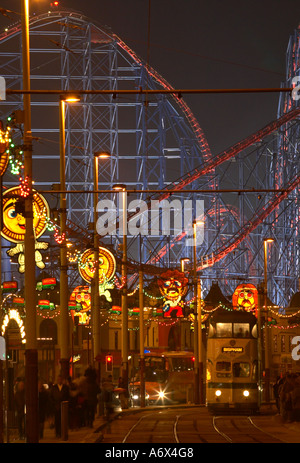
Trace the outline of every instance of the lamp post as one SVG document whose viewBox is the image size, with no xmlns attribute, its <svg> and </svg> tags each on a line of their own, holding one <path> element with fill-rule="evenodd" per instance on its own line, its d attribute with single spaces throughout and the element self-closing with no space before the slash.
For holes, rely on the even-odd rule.
<svg viewBox="0 0 300 463">
<path fill-rule="evenodd" d="M 195 367 L 194 365 L 195 373 L 195 403 L 199 403 L 202 404 L 204 400 L 203 385 L 203 367 L 202 340 L 201 319 L 202 315 L 201 304 L 201 280 L 197 278 L 197 259 L 196 255 L 197 241 L 197 226 L 202 225 L 203 227 L 203 221 L 195 220 L 193 223 L 193 237 L 194 241 L 193 252 L 193 260 L 194 294 L 195 305 L 194 314 L 194 345 Z"/>
<path fill-rule="evenodd" d="M 144 344 L 144 308 L 143 285 L 143 275 L 142 266 L 140 266 L 139 275 L 139 307 L 140 311 L 139 316 L 139 329 L 140 351 L 140 406 L 145 408 L 145 367 Z"/>
<path fill-rule="evenodd" d="M 93 298 L 92 313 L 93 339 L 94 355 L 94 359 L 99 362 L 99 381 L 100 379 L 101 342 L 100 331 L 100 315 L 99 292 L 99 236 L 97 232 L 97 221 L 96 219 L 97 215 L 98 193 L 98 173 L 99 169 L 98 163 L 99 159 L 106 159 L 110 158 L 110 153 L 102 151 L 94 153 L 94 190 L 93 199 L 94 221 L 94 277 L 92 283 L 92 294 Z"/>
<path fill-rule="evenodd" d="M 265 398 L 267 403 L 271 402 L 270 401 L 270 370 L 269 347 L 269 338 L 268 319 L 267 296 L 268 293 L 267 286 L 268 279 L 267 274 L 267 255 L 268 243 L 274 242 L 274 238 L 265 238 L 264 241 L 264 297 L 265 319 L 265 380 L 266 394 Z"/>
<path fill-rule="evenodd" d="M 80 99 L 77 95 L 71 96 L 67 97 L 60 96 L 59 107 L 59 122 L 60 144 L 60 218 L 60 231 L 61 235 L 60 240 L 60 318 L 60 353 L 61 373 L 63 378 L 66 379 L 69 375 L 69 359 L 70 355 L 69 348 L 69 326 L 68 303 L 68 269 L 67 254 L 66 231 L 66 200 L 65 157 L 65 111 L 66 103 L 78 102 Z"/>
<path fill-rule="evenodd" d="M 26 312 L 25 326 L 26 332 L 25 367 L 25 378 L 26 386 L 25 393 L 26 415 L 26 440 L 29 444 L 39 442 L 38 404 L 38 358 L 36 328 L 35 280 L 35 243 L 33 226 L 32 189 L 32 145 L 31 122 L 31 103 L 30 94 L 23 94 L 24 122 L 24 134 L 23 138 L 24 148 L 24 176 L 27 181 L 29 192 L 25 199 L 25 212 L 26 224 L 24 245 L 25 267 L 26 265 L 25 278 L 25 290 Z M 28 0 L 21 0 L 22 39 L 23 86 L 24 91 L 30 90 L 30 57 L 29 34 L 29 4 Z"/>
<path fill-rule="evenodd" d="M 194 364 L 194 400 L 195 404 L 200 404 L 200 399 L 199 392 L 200 394 L 199 380 L 200 382 L 199 373 L 199 348 L 198 325 L 198 293 L 197 270 L 196 245 L 196 238 L 197 224 L 195 220 L 193 223 L 193 267 L 194 301 L 194 359 L 195 357 Z"/>
<path fill-rule="evenodd" d="M 115 184 L 112 188 L 116 191 L 122 192 L 122 213 L 120 222 L 120 226 L 122 226 L 123 240 L 123 247 L 122 270 L 122 376 L 124 384 L 127 391 L 128 387 L 128 316 L 127 293 L 127 197 L 126 186 L 123 184 Z"/>
</svg>

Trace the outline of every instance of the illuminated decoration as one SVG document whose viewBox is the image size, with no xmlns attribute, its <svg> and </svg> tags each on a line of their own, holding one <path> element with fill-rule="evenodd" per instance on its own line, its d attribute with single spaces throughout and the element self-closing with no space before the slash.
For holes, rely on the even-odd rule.
<svg viewBox="0 0 300 463">
<path fill-rule="evenodd" d="M 195 318 L 194 313 L 190 313 L 188 316 L 188 320 L 191 322 L 191 326 L 190 327 L 191 331 L 194 331 L 194 324 Z M 205 327 L 203 326 L 202 326 L 208 318 L 209 314 L 202 314 L 201 312 L 201 328 Z"/>
<path fill-rule="evenodd" d="M 71 313 L 73 321 L 75 321 L 73 317 L 78 317 L 78 324 L 83 325 L 88 325 L 90 321 L 90 317 L 89 312 L 91 308 L 91 295 L 89 286 L 85 286 L 79 285 L 72 291 L 69 302 L 69 309 Z"/>
<path fill-rule="evenodd" d="M 5 334 L 6 329 L 9 323 L 12 319 L 16 321 L 20 330 L 21 340 L 24 345 L 26 342 L 25 334 L 25 330 L 23 322 L 19 313 L 16 309 L 10 309 L 3 319 L 2 327 L 1 328 L 2 336 L 6 335 Z"/>
<path fill-rule="evenodd" d="M 183 303 L 182 299 L 186 294 L 188 289 L 187 285 L 189 280 L 183 275 L 185 274 L 176 270 L 170 270 L 160 275 L 158 281 L 158 285 L 161 293 L 164 297 L 164 301 L 163 306 L 164 317 L 183 317 Z"/>
<path fill-rule="evenodd" d="M 22 192 L 20 187 L 14 187 L 3 192 L 3 201 L 2 205 L 3 209 L 3 228 L 1 232 L 2 236 L 9 241 L 17 244 L 16 246 L 8 250 L 7 254 L 11 257 L 18 255 L 19 270 L 20 274 L 25 272 L 24 244 L 25 236 L 25 226 L 26 224 L 24 206 L 24 198 L 22 198 Z M 37 239 L 45 232 L 47 225 L 46 215 L 48 218 L 50 214 L 48 203 L 42 195 L 33 190 L 33 224 L 35 235 L 35 259 L 37 267 L 41 269 L 45 267 L 40 250 L 48 249 L 49 243 L 43 242 L 38 242 Z"/>
<path fill-rule="evenodd" d="M 14 308 L 19 307 L 24 307 L 25 305 L 25 298 L 21 297 L 13 297 L 12 302 Z"/>
<path fill-rule="evenodd" d="M 232 298 L 233 309 L 238 310 L 242 309 L 248 312 L 254 312 L 257 318 L 258 302 L 258 292 L 256 287 L 252 284 L 248 283 L 245 283 L 238 286 L 237 287 L 234 292 Z"/>
<path fill-rule="evenodd" d="M 49 278 L 42 279 L 42 281 L 37 282 L 36 289 L 38 291 L 46 290 L 48 289 L 53 290 L 56 286 L 57 283 L 56 278 L 49 277 Z"/>
<path fill-rule="evenodd" d="M 113 255 L 107 248 L 99 247 L 99 293 L 101 297 L 103 294 L 110 303 L 112 301 L 111 296 L 109 289 L 114 289 L 114 281 L 111 281 L 115 275 L 116 267 L 116 263 L 115 259 Z M 90 283 L 94 277 L 95 270 L 94 253 L 93 249 L 88 249 L 83 253 L 78 261 L 78 266 L 80 275 L 86 282 Z"/>
<path fill-rule="evenodd" d="M 5 293 L 14 291 L 14 292 L 18 290 L 18 282 L 16 281 L 4 281 L 2 285 L 2 292 Z"/>
<path fill-rule="evenodd" d="M 39 300 L 38 303 L 38 308 L 42 310 L 55 310 L 55 304 L 51 302 L 48 300 Z"/>
<path fill-rule="evenodd" d="M 5 131 L 3 128 L 3 124 L 0 120 L 0 176 L 3 176 L 7 168 L 9 160 L 9 152 L 8 148 L 10 137 L 9 139 L 10 127 L 7 127 Z"/>
</svg>

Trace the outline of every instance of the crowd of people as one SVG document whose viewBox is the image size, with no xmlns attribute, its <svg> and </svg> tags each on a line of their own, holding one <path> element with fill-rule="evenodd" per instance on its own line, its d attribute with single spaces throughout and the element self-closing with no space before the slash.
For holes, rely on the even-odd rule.
<svg viewBox="0 0 300 463">
<path fill-rule="evenodd" d="M 274 395 L 276 401 L 276 405 L 279 412 L 283 420 L 286 422 L 300 421 L 300 374 L 288 374 L 282 377 L 278 377 L 273 387 Z"/>
<path fill-rule="evenodd" d="M 96 370 L 89 366 L 83 375 L 73 380 L 70 376 L 66 381 L 61 375 L 58 375 L 56 384 L 44 384 L 40 380 L 38 389 L 39 431 L 40 440 L 43 438 L 45 422 L 48 422 L 49 426 L 53 429 L 57 438 L 61 438 L 61 406 L 62 402 L 68 402 L 68 429 L 73 430 L 83 427 L 93 427 L 96 413 L 98 408 L 99 415 L 103 415 L 108 418 L 114 409 L 114 387 L 111 375 L 103 379 L 100 388 L 98 384 Z M 15 382 L 14 399 L 14 406 L 19 434 L 19 438 L 23 439 L 25 435 L 25 382 L 20 378 Z"/>
</svg>

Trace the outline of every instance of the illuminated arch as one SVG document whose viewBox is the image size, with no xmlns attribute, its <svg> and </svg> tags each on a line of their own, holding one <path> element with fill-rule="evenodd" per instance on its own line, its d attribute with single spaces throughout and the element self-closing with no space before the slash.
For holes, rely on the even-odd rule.
<svg viewBox="0 0 300 463">
<path fill-rule="evenodd" d="M 5 315 L 1 328 L 1 332 L 2 336 L 4 336 L 9 323 L 11 320 L 15 320 L 20 330 L 21 340 L 22 344 L 26 344 L 26 340 L 25 329 L 24 324 L 19 313 L 16 309 L 9 309 L 8 313 Z"/>
</svg>

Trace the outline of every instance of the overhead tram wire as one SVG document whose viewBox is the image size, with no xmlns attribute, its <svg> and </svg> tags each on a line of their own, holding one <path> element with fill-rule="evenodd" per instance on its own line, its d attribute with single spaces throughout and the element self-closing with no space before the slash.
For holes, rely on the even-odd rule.
<svg viewBox="0 0 300 463">
<path fill-rule="evenodd" d="M 274 93 L 287 92 L 291 93 L 294 89 L 293 87 L 275 87 L 273 88 L 255 88 L 209 89 L 148 89 L 116 90 L 76 90 L 76 94 L 87 95 L 127 95 L 139 95 L 137 94 L 145 95 L 164 94 L 177 95 L 180 97 L 184 94 L 208 94 L 253 93 Z M 74 90 L 35 90 L 7 89 L 5 94 L 10 95 L 26 94 L 39 95 L 45 94 L 50 95 L 65 95 L 74 94 Z"/>
</svg>

